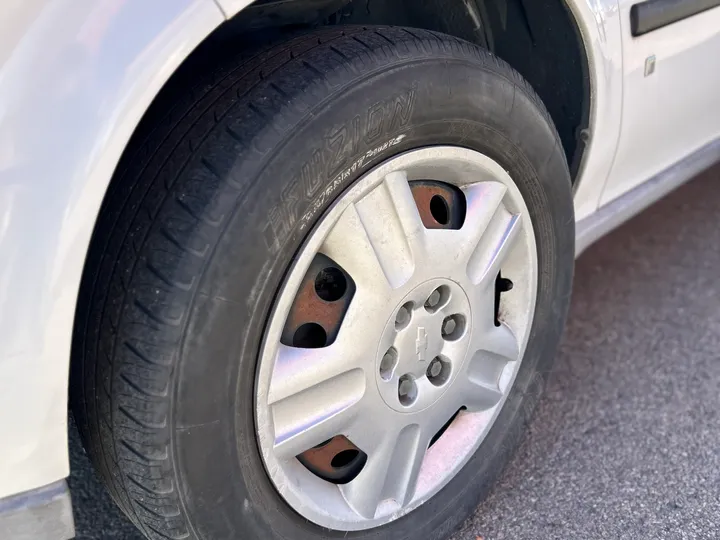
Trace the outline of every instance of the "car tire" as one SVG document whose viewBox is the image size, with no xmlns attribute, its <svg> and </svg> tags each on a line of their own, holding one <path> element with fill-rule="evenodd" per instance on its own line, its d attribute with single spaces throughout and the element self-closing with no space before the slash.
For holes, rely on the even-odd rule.
<svg viewBox="0 0 720 540">
<path fill-rule="evenodd" d="M 91 459 L 117 505 L 149 539 L 275 539 L 312 540 L 332 538 L 434 540 L 445 538 L 464 521 L 484 498 L 516 448 L 543 389 L 559 343 L 569 303 L 574 259 L 574 221 L 569 172 L 558 136 L 543 104 L 521 76 L 491 53 L 453 37 L 414 29 L 334 27 L 299 36 L 252 54 L 228 55 L 214 71 L 197 65 L 190 76 L 179 77 L 153 107 L 126 150 L 104 202 L 90 248 L 80 293 L 74 339 L 71 389 L 74 414 Z M 256 376 L 266 328 L 280 290 L 304 242 L 332 205 L 362 177 L 396 155 L 439 145 L 471 150 L 493 159 L 512 178 L 527 208 L 537 251 L 537 295 L 525 353 L 509 394 L 487 436 L 457 475 L 417 509 L 378 527 L 350 530 L 319 525 L 297 513 L 270 479 L 258 442 L 256 420 Z"/>
</svg>

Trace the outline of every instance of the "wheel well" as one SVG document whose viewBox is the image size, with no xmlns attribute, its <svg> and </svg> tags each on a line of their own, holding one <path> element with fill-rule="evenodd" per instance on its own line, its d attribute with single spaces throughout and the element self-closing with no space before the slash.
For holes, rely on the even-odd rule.
<svg viewBox="0 0 720 540">
<path fill-rule="evenodd" d="M 590 122 L 590 82 L 586 52 L 577 23 L 564 0 L 258 0 L 237 14 L 219 32 L 249 39 L 255 34 L 267 37 L 268 32 L 286 32 L 301 27 L 341 24 L 378 24 L 414 27 L 453 35 L 487 48 L 514 67 L 533 87 L 545 104 L 558 130 L 573 180 L 577 175 L 585 147 L 583 134 Z"/>
</svg>

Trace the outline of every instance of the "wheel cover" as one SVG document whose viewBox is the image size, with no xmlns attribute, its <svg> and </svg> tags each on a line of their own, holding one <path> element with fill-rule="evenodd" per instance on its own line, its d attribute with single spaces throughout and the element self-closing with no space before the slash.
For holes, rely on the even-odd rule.
<svg viewBox="0 0 720 540">
<path fill-rule="evenodd" d="M 276 489 L 295 511 L 320 526 L 344 531 L 367 529 L 391 522 L 421 505 L 450 481 L 477 450 L 503 405 L 521 364 L 533 320 L 537 288 L 537 253 L 531 220 L 519 189 L 499 163 L 475 151 L 454 147 L 431 147 L 400 154 L 367 173 L 337 200 L 308 237 L 282 287 L 268 325 L 259 360 L 255 396 L 258 444 L 268 473 Z M 284 337 L 306 275 L 319 254 L 326 256 L 350 277 L 353 293 L 331 344 L 318 348 L 297 347 Z M 428 228 L 427 212 L 409 183 L 429 180 L 456 187 L 464 196 L 466 207 L 462 227 L 455 229 Z M 350 481 L 338 485 L 311 473 L 313 460 L 322 463 L 322 443 L 331 448 L 359 449 L 366 458 Z M 502 296 L 496 313 L 496 290 L 499 274 L 512 281 L 512 291 Z"/>
</svg>

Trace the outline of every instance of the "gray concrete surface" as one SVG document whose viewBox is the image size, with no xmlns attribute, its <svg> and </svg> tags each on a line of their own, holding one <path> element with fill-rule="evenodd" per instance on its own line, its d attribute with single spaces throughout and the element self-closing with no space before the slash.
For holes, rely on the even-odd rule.
<svg viewBox="0 0 720 540">
<path fill-rule="evenodd" d="M 596 539 L 720 539 L 720 167 L 715 167 L 596 244 L 578 260 L 570 321 L 553 377 L 531 425 L 531 431 L 495 489 L 453 540 Z M 79 539 L 142 539 L 112 505 L 92 472 L 74 433 L 71 444 L 73 493 Z"/>
</svg>

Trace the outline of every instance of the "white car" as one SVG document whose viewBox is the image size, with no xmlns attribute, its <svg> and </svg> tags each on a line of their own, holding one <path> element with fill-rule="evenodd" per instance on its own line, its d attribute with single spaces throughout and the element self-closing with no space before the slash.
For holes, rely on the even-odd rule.
<svg viewBox="0 0 720 540">
<path fill-rule="evenodd" d="M 720 0 L 257 0 L 5 0 L 0 9 L 0 537 L 4 540 L 64 540 L 74 536 L 68 462 L 68 399 L 88 453 L 115 502 L 147 538 L 216 540 L 443 539 L 453 532 L 487 494 L 519 442 L 548 377 L 566 319 L 575 257 L 595 240 L 720 158 Z"/>
</svg>

